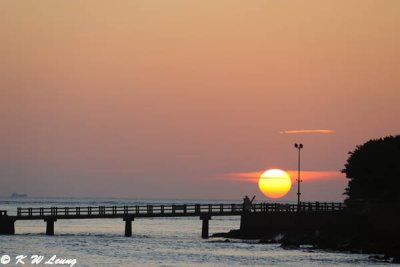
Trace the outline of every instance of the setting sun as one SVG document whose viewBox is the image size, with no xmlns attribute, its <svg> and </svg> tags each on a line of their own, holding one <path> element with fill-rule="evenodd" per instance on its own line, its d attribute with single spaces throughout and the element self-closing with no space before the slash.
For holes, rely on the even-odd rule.
<svg viewBox="0 0 400 267">
<path fill-rule="evenodd" d="M 280 198 L 286 195 L 290 191 L 291 187 L 291 181 L 290 177 L 287 173 L 282 170 L 278 169 L 271 169 L 264 172 L 260 177 L 258 181 L 258 185 L 261 192 L 266 196 L 270 198 Z"/>
</svg>

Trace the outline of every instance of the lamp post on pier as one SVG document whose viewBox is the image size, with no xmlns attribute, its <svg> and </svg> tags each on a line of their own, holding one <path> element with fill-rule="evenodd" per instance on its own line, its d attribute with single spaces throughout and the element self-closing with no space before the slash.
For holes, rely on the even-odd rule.
<svg viewBox="0 0 400 267">
<path fill-rule="evenodd" d="M 299 144 L 295 143 L 295 148 L 298 149 L 298 176 L 297 180 L 298 186 L 297 198 L 298 212 L 300 209 L 300 195 L 301 197 L 300 183 L 303 181 L 300 178 L 300 152 L 303 147 L 303 144 Z"/>
</svg>

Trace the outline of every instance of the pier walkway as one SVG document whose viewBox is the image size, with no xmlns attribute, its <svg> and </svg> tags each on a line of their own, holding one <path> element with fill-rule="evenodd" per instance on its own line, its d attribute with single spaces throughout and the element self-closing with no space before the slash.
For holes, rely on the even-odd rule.
<svg viewBox="0 0 400 267">
<path fill-rule="evenodd" d="M 125 223 L 125 236 L 132 236 L 132 222 L 137 218 L 170 217 L 199 217 L 202 222 L 202 238 L 208 238 L 209 232 L 209 221 L 214 216 L 239 216 L 248 213 L 270 213 L 283 212 L 287 213 L 310 212 L 329 212 L 340 211 L 344 208 L 343 203 L 304 202 L 299 205 L 295 204 L 267 203 L 252 204 L 251 207 L 247 207 L 242 204 L 186 204 L 152 205 L 116 206 L 99 206 L 77 207 L 60 207 L 18 208 L 16 215 L 12 216 L 7 214 L 5 210 L 0 210 L 0 234 L 15 234 L 15 228 L 14 223 L 18 220 L 42 220 L 46 222 L 46 235 L 54 235 L 54 224 L 57 220 L 66 219 L 91 219 L 114 218 L 122 218 Z"/>
</svg>

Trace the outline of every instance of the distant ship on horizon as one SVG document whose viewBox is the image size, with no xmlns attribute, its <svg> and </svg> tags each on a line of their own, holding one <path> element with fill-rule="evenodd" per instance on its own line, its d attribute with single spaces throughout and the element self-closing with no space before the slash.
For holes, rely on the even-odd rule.
<svg viewBox="0 0 400 267">
<path fill-rule="evenodd" d="M 14 192 L 14 193 L 11 194 L 11 197 L 18 198 L 22 198 L 27 197 L 27 194 L 19 194 Z"/>
</svg>

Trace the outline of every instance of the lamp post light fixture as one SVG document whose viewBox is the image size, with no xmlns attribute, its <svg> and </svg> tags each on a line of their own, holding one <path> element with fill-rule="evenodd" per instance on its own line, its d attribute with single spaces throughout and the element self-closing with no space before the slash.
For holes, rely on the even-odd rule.
<svg viewBox="0 0 400 267">
<path fill-rule="evenodd" d="M 298 176 L 297 180 L 298 186 L 297 198 L 298 212 L 300 209 L 300 198 L 301 194 L 300 187 L 300 183 L 303 181 L 300 178 L 300 152 L 303 147 L 303 144 L 299 144 L 295 143 L 295 148 L 298 149 Z"/>
</svg>

